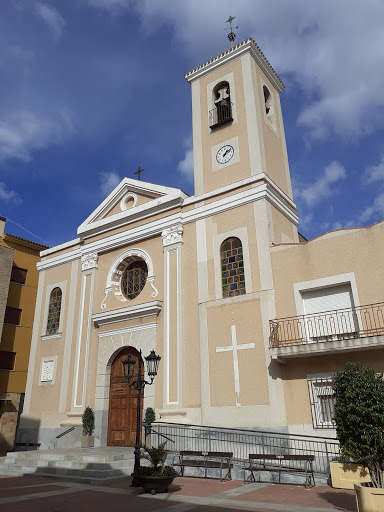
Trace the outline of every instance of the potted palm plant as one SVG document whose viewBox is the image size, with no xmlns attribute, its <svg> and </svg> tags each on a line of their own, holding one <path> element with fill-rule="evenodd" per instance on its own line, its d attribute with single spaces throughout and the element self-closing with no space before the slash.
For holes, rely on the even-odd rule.
<svg viewBox="0 0 384 512">
<path fill-rule="evenodd" d="M 94 438 L 93 434 L 95 427 L 95 418 L 93 410 L 88 406 L 87 406 L 82 416 L 83 434 L 81 447 L 94 447 Z"/>
<path fill-rule="evenodd" d="M 173 467 L 165 465 L 168 452 L 165 448 L 166 440 L 157 447 L 151 447 L 141 446 L 141 453 L 140 458 L 148 460 L 150 462 L 150 466 L 140 466 L 139 470 L 131 476 L 133 476 L 138 487 L 142 487 L 145 491 L 155 495 L 158 492 L 167 492 L 169 486 L 177 475 L 179 474 Z"/>
<path fill-rule="evenodd" d="M 360 512 L 378 512 L 384 510 L 384 383 L 382 375 L 377 375 L 372 368 L 364 367 L 357 363 L 346 363 L 344 370 L 336 373 L 333 379 L 333 386 L 335 398 L 334 417 L 336 428 L 337 437 L 340 443 L 341 455 L 341 460 L 346 463 L 353 462 L 359 464 L 368 470 L 372 483 L 359 483 L 354 485 L 358 510 Z"/>
</svg>

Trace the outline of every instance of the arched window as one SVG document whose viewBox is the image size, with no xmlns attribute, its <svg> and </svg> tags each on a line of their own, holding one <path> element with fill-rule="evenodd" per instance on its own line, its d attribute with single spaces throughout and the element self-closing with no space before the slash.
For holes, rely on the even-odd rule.
<svg viewBox="0 0 384 512">
<path fill-rule="evenodd" d="M 220 248 L 222 277 L 222 284 L 223 296 L 224 298 L 246 294 L 243 255 L 242 243 L 237 237 L 232 237 L 227 239 L 222 243 Z"/>
<path fill-rule="evenodd" d="M 123 274 L 122 279 L 121 288 L 124 295 L 127 299 L 133 299 L 138 296 L 143 289 L 145 285 L 148 273 L 148 269 L 146 264 L 144 260 L 138 259 L 128 265 Z"/>
<path fill-rule="evenodd" d="M 57 287 L 52 290 L 50 297 L 49 304 L 47 327 L 47 335 L 57 333 L 59 328 L 62 297 L 62 293 L 61 288 Z"/>
<path fill-rule="evenodd" d="M 230 95 L 230 88 L 228 82 L 223 81 L 216 85 L 213 91 L 213 103 L 215 107 L 210 113 L 210 127 L 213 128 L 232 121 L 232 107 Z"/>
<path fill-rule="evenodd" d="M 264 85 L 263 87 L 264 101 L 265 111 L 267 118 L 272 122 L 270 123 L 274 123 L 274 116 L 273 101 L 272 96 L 268 88 Z"/>
</svg>

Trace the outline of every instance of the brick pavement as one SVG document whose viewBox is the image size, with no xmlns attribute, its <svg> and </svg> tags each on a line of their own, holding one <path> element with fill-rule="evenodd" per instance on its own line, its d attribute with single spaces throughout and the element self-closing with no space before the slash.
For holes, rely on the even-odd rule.
<svg viewBox="0 0 384 512">
<path fill-rule="evenodd" d="M 28 475 L 21 477 L 0 477 L 0 512 L 74 512 L 84 512 L 90 510 L 94 512 L 137 512 L 225 512 L 231 511 L 276 512 L 329 512 L 333 511 L 346 512 L 357 512 L 353 491 L 343 491 L 321 486 L 306 491 L 303 486 L 279 484 L 253 483 L 244 486 L 241 481 L 220 482 L 212 479 L 192 478 L 177 478 L 169 489 L 169 493 L 153 496 L 143 493 L 141 489 L 130 488 L 130 477 L 120 479 L 104 487 L 83 485 L 54 479 Z"/>
</svg>

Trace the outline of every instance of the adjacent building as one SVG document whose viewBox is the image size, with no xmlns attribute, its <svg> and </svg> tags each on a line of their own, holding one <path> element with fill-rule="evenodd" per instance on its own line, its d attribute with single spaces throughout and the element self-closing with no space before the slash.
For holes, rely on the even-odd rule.
<svg viewBox="0 0 384 512">
<path fill-rule="evenodd" d="M 122 376 L 122 362 L 129 354 L 135 359 L 154 350 L 162 357 L 158 377 L 144 392 L 144 407 L 152 406 L 164 422 L 268 429 L 317 434 L 325 429 L 333 436 L 331 375 L 348 360 L 359 360 L 383 372 L 384 325 L 383 292 L 384 222 L 367 228 L 335 230 L 308 242 L 298 236 L 298 214 L 293 198 L 279 95 L 285 87 L 255 42 L 250 38 L 185 75 L 191 86 L 195 192 L 190 198 L 182 190 L 125 178 L 78 228 L 78 238 L 42 252 L 39 267 L 39 283 L 25 403 L 20 425 L 20 440 L 39 442 L 44 447 L 54 446 L 56 436 L 71 426 L 80 426 L 83 409 L 89 404 L 96 412 L 96 445 L 131 446 L 135 438 L 135 397 L 127 387 Z M 81 439 L 63 437 L 73 444 Z"/>
<path fill-rule="evenodd" d="M 6 218 L 0 216 L 0 333 L 1 337 L 0 346 L 0 451 L 4 452 L 13 448 L 18 420 L 23 405 L 27 374 L 38 281 L 38 273 L 36 265 L 40 260 L 40 251 L 47 247 L 4 232 Z"/>
</svg>

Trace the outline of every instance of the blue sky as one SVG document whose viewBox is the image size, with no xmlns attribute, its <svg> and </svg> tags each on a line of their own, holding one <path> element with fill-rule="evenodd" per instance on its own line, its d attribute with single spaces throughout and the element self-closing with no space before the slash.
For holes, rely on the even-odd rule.
<svg viewBox="0 0 384 512">
<path fill-rule="evenodd" d="M 384 31 L 384 2 L 376 0 L 362 2 L 298 0 L 209 0 L 40 0 L 0 0 L 0 215 L 7 217 L 6 231 L 42 243 L 53 245 L 75 238 L 77 228 L 123 177 L 131 177 L 139 165 L 145 168 L 143 180 L 184 189 L 189 194 L 193 194 L 191 167 L 191 110 L 190 87 L 183 77 L 185 73 L 228 48 L 224 21 L 233 14 L 239 27 L 236 43 L 250 36 L 254 38 L 286 85 L 281 98 L 295 202 L 301 215 L 299 229 L 309 239 L 331 229 L 369 225 L 384 218 Z"/>
</svg>

